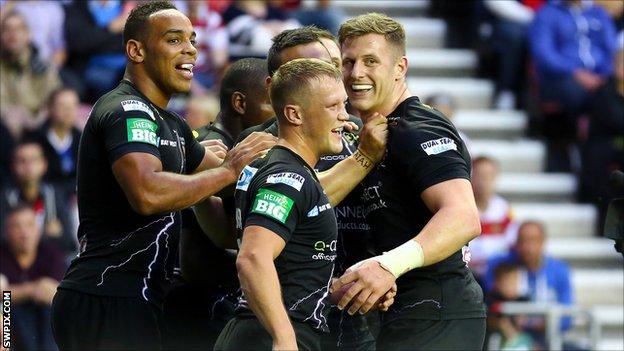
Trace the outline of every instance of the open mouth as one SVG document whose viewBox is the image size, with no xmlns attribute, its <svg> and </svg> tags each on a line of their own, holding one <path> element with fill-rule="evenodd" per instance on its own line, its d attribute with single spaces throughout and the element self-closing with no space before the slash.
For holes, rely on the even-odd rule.
<svg viewBox="0 0 624 351">
<path fill-rule="evenodd" d="M 373 85 L 369 84 L 351 84 L 351 90 L 355 92 L 366 92 L 370 91 L 373 87 Z"/>
<path fill-rule="evenodd" d="M 341 135 L 344 129 L 344 127 L 342 126 L 340 127 L 338 127 L 331 130 L 332 133 L 339 135 Z"/>
<path fill-rule="evenodd" d="M 193 72 L 194 64 L 190 63 L 184 63 L 186 64 L 181 64 L 176 66 L 175 69 L 180 72 L 187 77 L 192 78 L 193 74 Z"/>
</svg>

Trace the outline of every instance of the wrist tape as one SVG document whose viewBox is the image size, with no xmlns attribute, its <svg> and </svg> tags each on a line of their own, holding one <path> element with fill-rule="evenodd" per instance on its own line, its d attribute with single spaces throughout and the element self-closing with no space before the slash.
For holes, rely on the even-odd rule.
<svg viewBox="0 0 624 351">
<path fill-rule="evenodd" d="M 412 239 L 396 248 L 377 256 L 371 258 L 379 263 L 381 267 L 393 274 L 397 278 L 403 274 L 413 269 L 420 267 L 424 264 L 424 254 L 421 245 L 415 240 Z"/>
</svg>

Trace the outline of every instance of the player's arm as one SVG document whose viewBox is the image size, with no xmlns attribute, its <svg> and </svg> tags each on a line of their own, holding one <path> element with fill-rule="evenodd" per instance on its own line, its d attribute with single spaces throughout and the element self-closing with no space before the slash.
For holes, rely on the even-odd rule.
<svg viewBox="0 0 624 351">
<path fill-rule="evenodd" d="M 226 213 L 223 204 L 222 198 L 212 196 L 192 207 L 197 220 L 202 230 L 216 246 L 225 249 L 237 249 L 235 228 L 230 218 Z"/>
<path fill-rule="evenodd" d="M 227 153 L 228 148 L 221 140 L 217 139 L 212 139 L 210 140 L 205 140 L 200 142 L 200 144 L 205 150 L 204 156 L 200 163 L 194 171 L 193 173 L 195 173 L 214 168 L 218 167 L 223 161 Z"/>
<path fill-rule="evenodd" d="M 364 312 L 368 311 L 391 286 L 398 277 L 412 269 L 437 263 L 445 259 L 462 248 L 468 242 L 479 235 L 481 231 L 478 212 L 470 183 L 467 179 L 457 179 L 448 180 L 431 186 L 421 193 L 421 198 L 428 208 L 434 215 L 421 231 L 412 239 L 392 250 L 381 255 L 368 259 L 349 269 L 331 288 L 340 289 L 343 285 L 355 281 L 356 283 L 345 293 L 338 305 L 342 309 L 355 297 L 353 304 L 349 308 L 350 314 L 360 310 Z"/>
<path fill-rule="evenodd" d="M 272 231 L 260 226 L 251 225 L 245 228 L 236 264 L 242 289 L 251 309 L 273 339 L 273 349 L 296 350 L 297 346 L 295 333 L 282 301 L 281 291 L 277 273 L 274 263 L 275 259 L 283 249 L 285 245 L 284 239 Z"/>
<path fill-rule="evenodd" d="M 385 153 L 388 129 L 386 118 L 380 114 L 376 114 L 365 123 L 360 134 L 360 144 L 357 151 L 352 155 L 336 164 L 331 169 L 318 173 L 318 178 L 328 197 L 332 206 L 339 204 L 351 191 L 355 186 L 361 182 L 364 178 L 373 168 L 376 163 L 380 162 Z"/>
<path fill-rule="evenodd" d="M 221 166 L 191 175 L 178 174 L 163 171 L 162 164 L 159 158 L 149 153 L 143 152 L 130 152 L 117 159 L 111 166 L 116 179 L 134 210 L 141 214 L 146 215 L 179 210 L 190 206 L 212 195 L 226 186 L 234 182 L 244 166 L 264 153 L 275 144 L 275 137 L 265 133 L 254 133 L 228 152 Z"/>
</svg>

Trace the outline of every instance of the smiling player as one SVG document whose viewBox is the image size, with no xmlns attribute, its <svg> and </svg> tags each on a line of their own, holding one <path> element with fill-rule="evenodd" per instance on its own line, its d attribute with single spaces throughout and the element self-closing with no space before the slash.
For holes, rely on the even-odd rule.
<svg viewBox="0 0 624 351">
<path fill-rule="evenodd" d="M 179 211 L 208 197 L 236 180 L 237 175 L 247 163 L 263 153 L 275 143 L 274 137 L 264 134 L 254 134 L 230 151 L 223 161 L 196 142 L 189 128 L 180 117 L 165 110 L 171 94 L 189 92 L 197 51 L 194 46 L 195 34 L 189 19 L 168 2 L 145 2 L 131 12 L 124 29 L 127 64 L 124 79 L 119 86 L 98 100 L 90 115 L 80 143 L 77 172 L 80 254 L 73 261 L 58 289 L 53 304 L 53 333 L 60 349 L 84 350 L 137 349 L 156 350 L 161 348 L 160 316 L 163 294 L 170 284 L 177 252 L 180 223 Z"/>
</svg>

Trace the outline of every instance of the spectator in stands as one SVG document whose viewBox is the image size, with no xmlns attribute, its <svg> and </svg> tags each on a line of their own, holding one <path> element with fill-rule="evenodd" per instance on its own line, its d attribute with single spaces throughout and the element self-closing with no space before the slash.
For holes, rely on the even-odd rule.
<svg viewBox="0 0 624 351">
<path fill-rule="evenodd" d="M 206 95 L 193 96 L 188 99 L 186 106 L 185 120 L 192 130 L 197 130 L 214 122 L 219 112 L 219 103 L 216 97 L 207 93 Z"/>
<path fill-rule="evenodd" d="M 231 62 L 246 57 L 253 57 L 266 58 L 267 53 L 272 44 L 271 39 L 276 35 L 287 29 L 295 28 L 300 26 L 299 22 L 288 17 L 287 13 L 279 8 L 273 6 L 266 0 L 236 0 L 223 12 L 223 18 L 227 26 L 230 40 L 229 54 Z"/>
<path fill-rule="evenodd" d="M 498 109 L 515 109 L 517 97 L 520 91 L 520 85 L 526 54 L 526 42 L 529 26 L 534 16 L 534 10 L 520 0 L 505 1 L 491 0 L 484 0 L 484 6 L 492 18 L 492 34 L 489 42 L 492 49 L 498 56 L 496 75 L 496 88 L 497 94 L 493 106 Z"/>
<path fill-rule="evenodd" d="M 573 305 L 572 289 L 570 281 L 570 273 L 568 265 L 562 261 L 545 254 L 544 249 L 546 234 L 542 224 L 534 221 L 526 221 L 521 224 L 518 230 L 517 242 L 514 250 L 508 254 L 492 258 L 488 263 L 488 269 L 485 282 L 487 291 L 492 291 L 495 269 L 499 264 L 508 263 L 520 265 L 521 283 L 527 291 L 522 294 L 527 296 L 529 302 L 556 303 L 564 305 Z M 525 331 L 531 334 L 534 339 L 543 344 L 545 340 L 545 319 L 541 317 L 527 317 L 520 326 Z M 571 324 L 570 318 L 562 318 L 561 331 L 569 330 Z"/>
<path fill-rule="evenodd" d="M 281 8 L 289 11 L 290 15 L 298 21 L 304 26 L 313 25 L 326 30 L 337 36 L 339 27 L 345 16 L 342 10 L 332 5 L 332 0 L 315 0 L 311 1 L 307 0 L 273 0 L 274 3 L 279 4 Z"/>
<path fill-rule="evenodd" d="M 619 47 L 614 59 L 614 75 L 597 92 L 589 124 L 587 140 L 583 147 L 583 167 L 581 172 L 580 193 L 581 200 L 597 204 L 599 209 L 599 218 L 605 218 L 607 206 L 613 198 L 624 196 L 624 192 L 620 189 L 610 185 L 608 181 L 610 173 L 616 170 L 624 170 L 624 30 L 618 35 L 618 43 Z M 603 220 L 598 221 L 599 233 L 602 233 Z"/>
<path fill-rule="evenodd" d="M 42 240 L 41 228 L 36 219 L 36 213 L 29 205 L 19 204 L 9 211 L 5 221 L 3 222 L 6 240 L 0 243 L 0 274 L 6 278 L 6 285 L 2 286 L 2 290 L 10 290 L 12 300 L 11 321 L 14 346 L 16 350 L 56 350 L 50 326 L 50 306 L 57 287 L 63 275 L 66 268 L 63 255 L 59 250 Z"/>
<path fill-rule="evenodd" d="M 34 129 L 43 122 L 43 115 L 38 112 L 44 105 L 50 93 L 60 85 L 60 79 L 55 68 L 39 60 L 36 49 L 31 43 L 29 30 L 23 16 L 15 10 L 3 16 L 0 26 L 0 117 L 15 138 L 19 138 L 24 129 Z"/>
<path fill-rule="evenodd" d="M 207 89 L 213 89 L 220 79 L 222 72 L 228 61 L 229 36 L 220 12 L 212 6 L 215 1 L 209 0 L 202 0 L 190 1 L 176 0 L 175 4 L 178 9 L 189 17 L 196 33 L 196 47 L 199 52 L 198 57 L 193 72 L 194 73 L 192 90 L 202 92 Z"/>
<path fill-rule="evenodd" d="M 8 6 L 21 14 L 26 21 L 31 34 L 32 41 L 38 52 L 39 59 L 44 62 L 49 63 L 60 69 L 66 61 L 66 50 L 63 29 L 65 15 L 63 7 L 61 2 L 53 1 L 38 0 L 20 1 L 10 0 Z"/>
<path fill-rule="evenodd" d="M 78 95 L 76 91 L 70 88 L 60 88 L 51 93 L 48 103 L 48 119 L 44 125 L 38 130 L 25 137 L 32 140 L 40 144 L 43 148 L 44 154 L 47 161 L 47 171 L 45 175 L 45 179 L 50 182 L 58 183 L 73 191 L 75 188 L 76 166 L 79 142 L 81 133 L 75 125 L 78 118 L 80 103 Z"/>
<path fill-rule="evenodd" d="M 13 157 L 12 168 L 15 183 L 2 189 L 0 201 L 0 219 L 4 221 L 5 213 L 9 208 L 17 205 L 22 202 L 30 205 L 36 214 L 38 223 L 42 228 L 44 240 L 52 242 L 68 256 L 75 254 L 76 250 L 76 231 L 71 221 L 70 211 L 71 197 L 60 188 L 41 181 L 48 167 L 40 145 L 31 141 L 24 141 L 16 146 Z"/>
<path fill-rule="evenodd" d="M 613 21 L 604 9 L 588 1 L 573 0 L 571 1 L 550 1 L 539 9 L 531 26 L 529 43 L 533 60 L 536 68 L 539 87 L 539 99 L 543 110 L 551 110 L 545 122 L 553 124 L 546 128 L 549 132 L 549 159 L 547 167 L 548 171 L 567 171 L 581 168 L 575 158 L 571 158 L 569 154 L 576 138 L 578 117 L 588 112 L 597 91 L 606 81 L 613 71 L 613 55 L 615 51 L 616 34 Z M 562 112 L 557 119 L 555 112 Z"/>
<path fill-rule="evenodd" d="M 125 65 L 125 50 L 123 46 L 122 34 L 125 23 L 130 11 L 135 5 L 135 1 L 107 0 L 91 0 L 87 1 L 74 1 L 66 7 L 65 35 L 67 43 L 68 57 L 67 67 L 76 75 L 82 77 L 82 81 L 73 81 L 69 84 L 78 91 L 83 99 L 93 102 L 99 98 L 102 94 L 116 86 L 123 76 Z"/>
<path fill-rule="evenodd" d="M 436 109 L 444 114 L 449 120 L 453 121 L 456 109 L 456 105 L 455 100 L 450 94 L 442 92 L 438 92 L 440 93 L 435 93 L 429 96 L 425 99 L 425 104 Z M 471 151 L 471 142 L 468 136 L 460 130 L 458 128 L 458 133 L 464 142 L 469 152 Z"/>
<path fill-rule="evenodd" d="M 492 291 L 486 295 L 486 301 L 489 309 L 487 322 L 488 324 L 488 333 L 486 345 L 488 350 L 534 350 L 534 343 L 532 337 L 528 334 L 522 331 L 520 325 L 523 317 L 519 316 L 505 316 L 501 314 L 502 303 L 507 302 L 512 302 L 527 301 L 526 297 L 522 296 L 521 279 L 521 273 L 520 268 L 517 264 L 505 263 L 501 263 L 494 270 L 494 283 Z"/>
<path fill-rule="evenodd" d="M 517 225 L 513 218 L 511 207 L 507 200 L 495 193 L 496 183 L 498 178 L 499 170 L 497 163 L 492 159 L 486 156 L 479 156 L 472 161 L 472 185 L 476 203 L 479 210 L 482 231 L 480 236 L 470 242 L 469 246 L 471 254 L 470 267 L 478 278 L 483 278 L 487 268 L 487 261 L 495 255 L 508 252 L 516 241 Z"/>
</svg>

